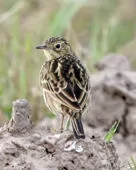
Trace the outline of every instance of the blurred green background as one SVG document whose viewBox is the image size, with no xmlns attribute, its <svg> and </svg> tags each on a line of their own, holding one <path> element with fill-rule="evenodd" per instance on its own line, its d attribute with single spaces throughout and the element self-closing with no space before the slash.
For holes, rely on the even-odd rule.
<svg viewBox="0 0 136 170">
<path fill-rule="evenodd" d="M 40 119 L 46 114 L 50 113 L 46 110 L 39 85 L 39 71 L 41 66 L 44 61 L 44 54 L 40 51 L 36 51 L 35 46 L 42 43 L 46 39 L 52 36 L 58 36 L 60 35 L 65 37 L 69 40 L 76 52 L 76 53 L 87 66 L 91 73 L 91 70 L 94 63 L 106 55 L 111 52 L 120 53 L 129 57 L 135 68 L 136 60 L 135 50 L 136 46 L 136 0 L 66 0 L 24 0 L 5 0 L 7 1 L 0 0 L 0 123 L 10 118 L 11 114 L 12 101 L 18 98 L 27 98 L 31 103 L 35 120 Z"/>
</svg>

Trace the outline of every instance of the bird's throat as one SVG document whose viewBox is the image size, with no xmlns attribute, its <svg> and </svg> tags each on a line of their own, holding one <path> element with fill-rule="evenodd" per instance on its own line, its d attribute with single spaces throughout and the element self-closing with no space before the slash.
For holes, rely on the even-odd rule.
<svg viewBox="0 0 136 170">
<path fill-rule="evenodd" d="M 55 59 L 61 56 L 62 55 L 53 50 L 44 50 L 44 54 L 45 54 L 47 60 L 50 60 Z"/>
<path fill-rule="evenodd" d="M 44 55 L 45 55 L 47 60 L 50 60 L 54 58 L 54 57 L 49 51 L 45 50 L 44 51 Z"/>
</svg>

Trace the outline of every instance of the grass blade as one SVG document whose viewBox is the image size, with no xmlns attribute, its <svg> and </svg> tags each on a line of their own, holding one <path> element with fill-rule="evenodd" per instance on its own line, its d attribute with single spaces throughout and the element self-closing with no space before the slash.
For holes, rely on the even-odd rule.
<svg viewBox="0 0 136 170">
<path fill-rule="evenodd" d="M 120 121 L 116 121 L 111 128 L 107 134 L 106 133 L 105 140 L 108 144 L 109 143 L 113 137 L 115 133 L 116 132 L 119 125 Z"/>
</svg>

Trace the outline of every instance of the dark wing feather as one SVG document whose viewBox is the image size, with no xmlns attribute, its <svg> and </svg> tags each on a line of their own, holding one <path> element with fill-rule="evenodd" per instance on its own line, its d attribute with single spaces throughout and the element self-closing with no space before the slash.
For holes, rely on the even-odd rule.
<svg viewBox="0 0 136 170">
<path fill-rule="evenodd" d="M 90 88 L 89 83 L 89 77 L 85 69 L 82 65 L 79 60 L 73 65 L 74 75 L 75 82 L 74 87 L 74 92 L 79 104 L 82 110 L 84 108 L 86 104 L 89 97 L 88 98 Z"/>
</svg>

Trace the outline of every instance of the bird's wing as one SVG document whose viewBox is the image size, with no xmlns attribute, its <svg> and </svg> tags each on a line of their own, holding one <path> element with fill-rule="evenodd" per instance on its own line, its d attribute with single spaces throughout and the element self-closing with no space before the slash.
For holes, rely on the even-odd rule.
<svg viewBox="0 0 136 170">
<path fill-rule="evenodd" d="M 73 78 L 75 80 L 74 89 L 74 93 L 82 110 L 86 107 L 87 102 L 89 98 L 90 86 L 89 77 L 85 69 L 82 65 L 79 60 L 72 66 L 72 67 L 74 75 Z"/>
<path fill-rule="evenodd" d="M 46 70 L 42 71 L 41 69 L 42 75 L 40 81 L 41 81 L 41 85 L 46 93 L 49 93 L 54 95 L 57 101 L 66 106 L 70 108 L 75 111 L 81 111 L 85 105 L 87 100 L 88 94 L 88 85 L 89 79 L 88 81 L 88 76 L 84 68 L 80 63 L 76 63 L 74 62 L 70 64 L 57 62 L 54 60 L 48 66 L 47 70 L 45 71 Z"/>
</svg>

